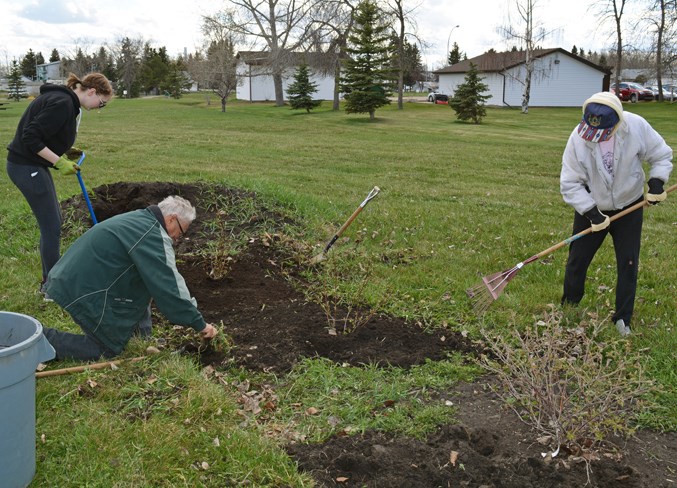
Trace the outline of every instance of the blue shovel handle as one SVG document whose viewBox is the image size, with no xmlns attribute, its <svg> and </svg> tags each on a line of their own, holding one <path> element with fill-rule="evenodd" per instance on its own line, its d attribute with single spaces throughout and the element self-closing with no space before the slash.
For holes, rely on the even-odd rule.
<svg viewBox="0 0 677 488">
<path fill-rule="evenodd" d="M 89 197 L 84 184 L 80 171 L 76 172 L 83 196 L 85 200 L 90 213 L 90 215 L 94 225 L 98 223 Z M 77 163 L 79 167 L 83 162 L 85 158 L 86 154 L 83 152 L 79 159 Z"/>
</svg>

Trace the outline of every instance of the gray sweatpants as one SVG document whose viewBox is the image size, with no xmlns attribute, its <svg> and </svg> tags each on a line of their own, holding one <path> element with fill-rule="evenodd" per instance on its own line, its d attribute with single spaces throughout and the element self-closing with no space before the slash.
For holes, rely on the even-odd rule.
<svg viewBox="0 0 677 488">
<path fill-rule="evenodd" d="M 32 165 L 18 164 L 7 161 L 7 172 L 9 177 L 25 197 L 38 223 L 40 234 L 40 240 L 39 247 L 42 264 L 42 277 L 43 283 L 49 272 L 60 257 L 60 243 L 62 219 L 60 208 L 52 176 L 46 167 L 39 165 Z"/>
</svg>

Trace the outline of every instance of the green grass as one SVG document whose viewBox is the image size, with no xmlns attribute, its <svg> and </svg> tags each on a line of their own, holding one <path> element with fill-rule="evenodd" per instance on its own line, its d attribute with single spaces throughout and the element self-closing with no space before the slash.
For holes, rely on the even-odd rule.
<svg viewBox="0 0 677 488">
<path fill-rule="evenodd" d="M 481 326 L 498 331 L 530 324 L 561 297 L 566 248 L 524 268 L 481 320 L 474 315 L 464 291 L 484 275 L 506 269 L 570 236 L 572 210 L 560 199 L 558 178 L 563 147 L 581 112 L 575 108 L 532 108 L 527 116 L 516 110 L 490 108 L 481 126 L 457 122 L 447 105 L 407 103 L 401 112 L 393 105 L 377 111 L 377 119 L 331 111 L 329 102 L 310 114 L 261 103 L 230 102 L 224 114 L 215 98 L 192 94 L 179 100 L 155 98 L 133 100 L 117 99 L 102 111 L 85 112 L 76 145 L 87 152 L 82 175 L 88 188 L 120 181 L 213 181 L 256 191 L 263 200 L 280 204 L 299 221 L 301 236 L 316 246 L 323 245 L 376 184 L 382 191 L 360 215 L 328 255 L 348 259 L 356 255 L 373 263 L 366 293 L 376 303 L 387 292 L 386 311 L 418 321 L 429 327 L 446 327 L 478 337 Z M 38 443 L 38 472 L 35 485 L 73 486 L 222 486 L 231 480 L 248 480 L 257 486 L 308 486 L 309 480 L 299 476 L 275 439 L 257 422 L 238 423 L 233 391 L 204 378 L 189 360 L 162 356 L 146 365 L 112 372 L 81 374 L 38 381 L 38 433 L 47 439 Z M 287 377 L 255 379 L 275 385 L 277 394 L 286 396 L 273 420 L 313 440 L 322 439 L 335 430 L 326 418 L 341 417 L 355 430 L 374 427 L 421 435 L 451 412 L 422 401 L 418 408 L 407 394 L 412 388 L 443 389 L 469 373 L 428 366 L 410 372 L 342 369 L 320 360 L 305 362 Z M 662 205 L 646 210 L 632 349 L 643 352 L 647 369 L 664 389 L 655 408 L 641 416 L 642 425 L 669 430 L 677 429 L 676 322 L 675 193 Z M 69 318 L 55 306 L 43 303 L 37 293 L 40 266 L 37 229 L 27 204 L 6 176 L 0 179 L 0 264 L 4 274 L 0 289 L 1 308 L 34 316 L 47 326 L 70 327 Z M 599 252 L 590 270 L 586 296 L 579 309 L 567 312 L 574 323 L 593 313 L 605 320 L 612 311 L 615 265 L 610 239 Z M 676 105 L 644 103 L 625 106 L 648 119 L 672 147 L 677 147 Z M 0 113 L 0 139 L 9 143 L 27 101 L 20 101 Z M 396 401 L 391 408 L 411 420 L 393 423 L 363 415 L 383 399 Z M 76 177 L 54 177 L 61 200 L 80 192 Z M 297 415 L 291 404 L 322 405 L 330 399 L 328 406 L 319 416 Z M 355 390 L 349 405 L 331 398 L 327 390 Z M 148 419 L 130 420 L 130 411 L 150 411 Z M 86 394 L 88 377 L 98 382 L 94 395 Z M 151 373 L 159 378 L 150 393 L 145 380 Z M 615 339 L 613 326 L 609 324 L 608 339 Z M 214 437 L 220 438 L 220 448 L 212 446 Z"/>
</svg>

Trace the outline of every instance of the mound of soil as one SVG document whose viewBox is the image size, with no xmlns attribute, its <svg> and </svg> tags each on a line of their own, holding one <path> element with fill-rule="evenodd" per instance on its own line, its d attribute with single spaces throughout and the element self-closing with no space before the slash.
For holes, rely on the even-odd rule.
<svg viewBox="0 0 677 488">
<path fill-rule="evenodd" d="M 100 222 L 114 215 L 155 204 L 168 195 L 182 195 L 197 207 L 198 217 L 176 249 L 179 268 L 207 321 L 223 325 L 223 330 L 233 341 L 234 347 L 228 357 L 208 346 L 203 351 L 189 341 L 182 346 L 186 353 L 196 354 L 203 365 L 222 366 L 234 363 L 250 369 L 284 373 L 303 357 L 322 357 L 353 365 L 371 363 L 404 367 L 442 358 L 453 352 L 476 353 L 478 349 L 470 340 L 450 331 L 427 332 L 397 317 L 378 315 L 351 334 L 329 335 L 326 317 L 320 306 L 311 302 L 286 278 L 295 265 L 282 247 L 261 236 L 259 225 L 261 221 L 284 223 L 284 217 L 259 203 L 255 212 L 242 222 L 242 216 L 229 214 L 230 205 L 248 199 L 256 201 L 256 194 L 213 184 L 139 183 L 122 182 L 90 189 L 95 214 Z M 588 470 L 585 463 L 563 454 L 549 461 L 541 456 L 542 446 L 533 443 L 536 435 L 499 401 L 486 385 L 494 381 L 489 377 L 445 393 L 459 410 L 460 424 L 443 426 L 423 441 L 374 431 L 352 436 L 337 436 L 322 444 L 291 444 L 287 451 L 298 463 L 299 469 L 309 472 L 323 486 L 414 487 L 460 486 L 477 487 L 581 487 L 586 485 L 600 487 L 673 487 L 677 481 L 677 434 L 642 433 L 619 447 L 617 455 L 592 460 Z M 228 232 L 249 234 L 248 246 L 233 259 L 224 278 L 214 279 L 205 265 L 202 252 L 214 237 L 214 219 L 233 221 Z M 76 196 L 63 203 L 83 222 L 89 222 L 89 213 L 82 197 Z"/>
</svg>

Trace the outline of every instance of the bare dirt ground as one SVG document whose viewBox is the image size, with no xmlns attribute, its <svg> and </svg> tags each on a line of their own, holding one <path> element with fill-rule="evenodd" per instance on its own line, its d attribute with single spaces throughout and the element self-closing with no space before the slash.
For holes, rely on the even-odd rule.
<svg viewBox="0 0 677 488">
<path fill-rule="evenodd" d="M 548 463 L 540 453 L 545 449 L 535 441 L 537 435 L 500 402 L 490 387 L 495 380 L 489 376 L 439 394 L 457 407 L 459 423 L 452 425 L 442 425 L 424 441 L 375 431 L 360 435 L 336 436 L 321 444 L 294 443 L 286 446 L 288 454 L 297 461 L 300 470 L 310 473 L 320 486 L 373 487 L 584 487 L 631 487 L 664 488 L 677 486 L 677 433 L 640 432 L 631 440 L 616 440 L 616 450 L 591 461 L 590 465 L 563 454 Z M 448 352 L 459 351 L 472 356 L 478 348 L 469 340 L 450 331 L 428 333 L 397 317 L 378 316 L 352 334 L 332 336 L 327 333 L 325 316 L 318 304 L 307 302 L 302 292 L 292 286 L 281 273 L 283 267 L 288 274 L 295 264 L 286 258 L 285 251 L 253 233 L 248 248 L 238 255 L 226 276 L 218 280 L 211 279 L 195 251 L 206 244 L 209 235 L 206 224 L 218 215 L 204 200 L 204 196 L 218 191 L 232 201 L 256 196 L 239 190 L 203 184 L 145 183 L 122 182 L 92 189 L 95 214 L 100 221 L 116 214 L 148 206 L 171 194 L 177 194 L 189 199 L 198 209 L 198 217 L 187 233 L 186 239 L 177 246 L 177 262 L 207 321 L 223 324 L 223 331 L 231 337 L 235 347 L 228 357 L 208 347 L 199 357 L 200 363 L 218 368 L 234 364 L 258 371 L 272 371 L 283 375 L 302 357 L 324 357 L 357 367 L 369 362 L 405 367 L 445 357 Z M 78 195 L 62 205 L 76 208 L 82 221 L 89 221 L 88 210 Z M 261 214 L 274 217 L 266 208 L 260 208 Z M 198 353 L 186 346 L 186 354 Z M 230 218 L 226 211 L 220 218 Z"/>
</svg>

